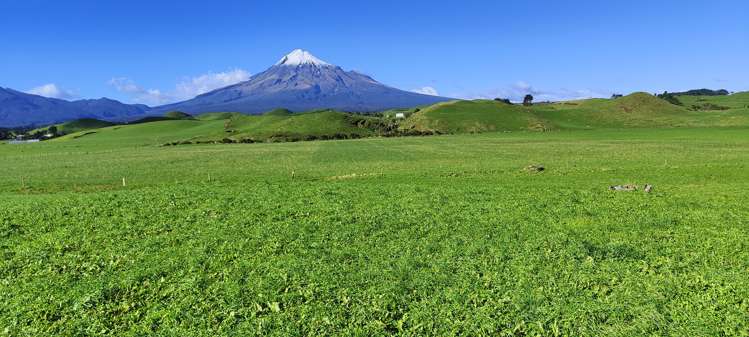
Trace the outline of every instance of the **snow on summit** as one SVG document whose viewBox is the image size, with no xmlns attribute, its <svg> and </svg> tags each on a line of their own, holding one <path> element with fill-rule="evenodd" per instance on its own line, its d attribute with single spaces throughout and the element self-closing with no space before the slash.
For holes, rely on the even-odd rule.
<svg viewBox="0 0 749 337">
<path fill-rule="evenodd" d="M 307 51 L 301 49 L 297 49 L 282 58 L 276 65 L 284 65 L 295 66 L 299 65 L 308 64 L 322 66 L 331 65 L 317 58 L 313 55 Z"/>
<path fill-rule="evenodd" d="M 149 112 L 165 112 L 177 110 L 194 114 L 219 111 L 229 111 L 250 114 L 260 114 L 281 107 L 294 112 L 302 112 L 323 109 L 333 109 L 343 111 L 365 113 L 383 111 L 395 108 L 410 108 L 449 100 L 448 98 L 418 94 L 393 88 L 380 83 L 366 75 L 352 71 L 346 71 L 341 68 L 323 61 L 304 50 L 297 49 L 282 58 L 273 66 L 262 72 L 252 76 L 248 80 L 202 94 L 190 100 L 153 108 Z"/>
</svg>

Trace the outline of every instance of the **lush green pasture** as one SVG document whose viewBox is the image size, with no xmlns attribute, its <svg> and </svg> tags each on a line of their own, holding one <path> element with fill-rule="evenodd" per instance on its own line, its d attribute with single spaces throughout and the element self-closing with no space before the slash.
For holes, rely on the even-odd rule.
<svg viewBox="0 0 749 337">
<path fill-rule="evenodd" d="M 0 335 L 21 336 L 70 335 L 154 335 L 177 336 L 254 335 L 409 335 L 732 336 L 749 333 L 749 129 L 695 129 L 531 132 L 267 144 L 242 144 L 159 147 L 166 139 L 149 138 L 158 133 L 129 128 L 181 127 L 186 136 L 206 123 L 186 120 L 148 123 L 110 132 L 111 138 L 93 136 L 29 145 L 0 145 Z M 608 185 L 653 183 L 655 193 L 610 192 Z M 546 166 L 544 173 L 527 173 L 522 168 L 539 162 Z"/>
<path fill-rule="evenodd" d="M 711 103 L 716 106 L 725 108 L 749 110 L 749 92 L 742 92 L 724 96 L 678 96 L 678 100 L 687 107 L 691 107 L 693 105 L 700 105 L 700 103 Z"/>
<path fill-rule="evenodd" d="M 704 127 L 749 127 L 749 93 L 740 93 L 727 96 L 677 96 L 685 102 L 683 106 L 675 105 L 646 93 L 635 93 L 616 99 L 594 99 L 538 104 L 531 106 L 511 105 L 489 100 L 459 101 L 436 104 L 414 113 L 402 123 L 401 128 L 446 133 L 483 132 L 490 131 L 552 130 L 643 128 Z M 718 105 L 722 110 L 711 109 Z M 698 106 L 700 110 L 693 109 L 693 105 Z"/>
</svg>

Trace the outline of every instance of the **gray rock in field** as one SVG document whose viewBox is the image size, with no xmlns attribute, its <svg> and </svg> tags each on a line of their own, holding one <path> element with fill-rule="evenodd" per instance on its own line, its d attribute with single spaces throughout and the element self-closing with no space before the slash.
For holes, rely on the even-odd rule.
<svg viewBox="0 0 749 337">
<path fill-rule="evenodd" d="M 636 185 L 626 184 L 628 185 L 618 185 L 610 186 L 610 188 L 609 189 L 613 191 L 627 191 L 625 192 L 637 191 L 637 189 L 638 189 Z"/>
<path fill-rule="evenodd" d="M 539 164 L 533 164 L 535 165 L 531 165 L 527 166 L 524 170 L 527 172 L 534 173 L 539 173 L 545 171 L 545 167 L 543 165 Z"/>
</svg>

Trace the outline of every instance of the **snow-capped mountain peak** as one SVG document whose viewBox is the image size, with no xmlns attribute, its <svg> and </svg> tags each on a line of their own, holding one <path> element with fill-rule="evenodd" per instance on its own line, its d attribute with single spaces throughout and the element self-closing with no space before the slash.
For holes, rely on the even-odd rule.
<svg viewBox="0 0 749 337">
<path fill-rule="evenodd" d="M 331 65 L 319 59 L 307 51 L 301 49 L 297 49 L 282 58 L 276 65 L 279 66 L 284 65 L 291 66 L 295 66 L 307 64 L 315 65 L 320 66 L 328 66 Z"/>
<path fill-rule="evenodd" d="M 221 111 L 238 112 L 252 114 L 259 114 L 279 108 L 283 108 L 296 112 L 301 112 L 322 109 L 332 109 L 350 112 L 364 113 L 382 111 L 394 108 L 408 108 L 427 105 L 449 100 L 448 98 L 424 95 L 392 88 L 378 82 L 369 76 L 351 71 L 346 71 L 340 67 L 324 62 L 306 51 L 298 49 L 285 56 L 275 65 L 245 81 L 199 95 L 191 100 L 154 108 L 152 112 L 180 111 L 192 114 Z"/>
</svg>

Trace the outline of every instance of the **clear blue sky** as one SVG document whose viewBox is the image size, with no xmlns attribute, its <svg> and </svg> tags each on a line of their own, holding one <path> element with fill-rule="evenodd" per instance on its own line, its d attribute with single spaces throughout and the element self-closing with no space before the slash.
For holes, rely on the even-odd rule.
<svg viewBox="0 0 749 337">
<path fill-rule="evenodd" d="M 645 91 L 673 91 L 701 87 L 749 90 L 749 1 L 550 1 L 277 1 L 99 1 L 3 0 L 0 6 L 0 86 L 26 91 L 48 84 L 55 84 L 51 94 L 71 98 L 113 97 L 127 102 L 146 101 L 156 89 L 168 101 L 195 90 L 194 86 L 212 86 L 264 70 L 294 48 L 304 48 L 325 61 L 366 73 L 386 84 L 408 90 L 430 87 L 447 97 L 515 96 L 527 91 L 551 98 Z"/>
</svg>

